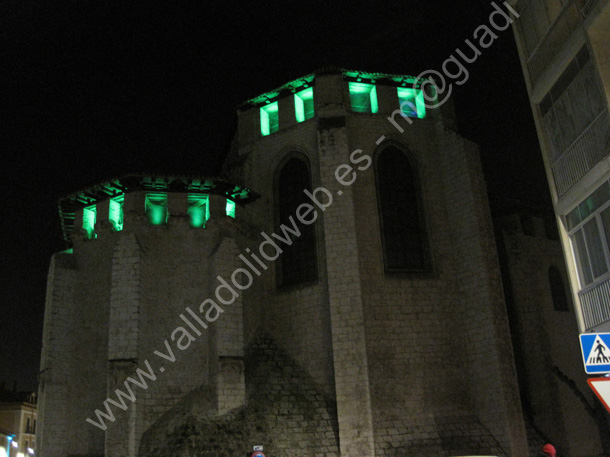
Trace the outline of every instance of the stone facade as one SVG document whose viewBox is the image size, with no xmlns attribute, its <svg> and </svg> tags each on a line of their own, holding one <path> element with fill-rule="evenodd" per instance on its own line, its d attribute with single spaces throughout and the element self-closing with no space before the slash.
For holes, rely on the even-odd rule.
<svg viewBox="0 0 610 457">
<path fill-rule="evenodd" d="M 133 177 L 71 196 L 75 225 L 79 225 L 87 205 L 97 205 L 96 237 L 71 234 L 74 251 L 55 254 L 50 269 L 42 362 L 40 456 L 217 456 L 241 455 L 262 444 L 267 455 L 358 456 L 528 455 L 528 447 L 502 282 L 477 147 L 456 133 L 450 107 L 424 109 L 422 87 L 405 92 L 419 102 L 401 102 L 397 95 L 413 81 L 412 77 L 329 70 L 307 76 L 247 102 L 239 110 L 237 135 L 224 167 L 225 181 L 170 177 Z M 398 195 L 416 192 L 418 226 L 407 228 L 423 241 L 408 248 L 422 257 L 419 265 L 400 268 L 390 265 L 391 220 L 381 214 L 383 176 L 376 174 L 382 155 L 389 148 L 404 155 L 412 180 L 407 187 L 394 183 Z M 305 166 L 310 185 L 292 220 L 295 233 L 311 225 L 314 244 L 299 244 L 299 236 L 282 230 L 281 184 L 291 181 L 282 174 L 290 163 Z M 204 227 L 193 227 L 191 193 L 207 193 L 210 216 Z M 165 220 L 155 226 L 147 216 L 149 197 L 157 191 L 167 196 Z M 124 194 L 124 226 L 119 230 L 106 220 L 109 199 Z M 316 265 L 288 283 L 287 257 L 296 265 L 312 253 Z M 226 200 L 238 202 L 235 218 L 226 214 Z M 296 100 L 297 95 L 312 88 L 313 99 Z"/>
<path fill-rule="evenodd" d="M 568 343 L 578 341 L 578 330 L 569 289 L 569 283 L 560 242 L 549 235 L 542 218 L 511 215 L 498 220 L 499 250 L 505 269 L 504 281 L 517 364 L 520 390 L 531 443 L 538 451 L 545 441 L 553 442 L 561 455 L 598 455 L 602 447 L 601 439 L 609 440 L 607 414 L 588 386 L 578 345 Z M 556 273 L 559 280 L 553 278 Z"/>
</svg>

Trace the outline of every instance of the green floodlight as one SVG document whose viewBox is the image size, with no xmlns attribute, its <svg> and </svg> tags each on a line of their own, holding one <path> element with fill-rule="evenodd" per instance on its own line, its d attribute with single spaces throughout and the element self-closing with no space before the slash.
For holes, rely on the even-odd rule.
<svg viewBox="0 0 610 457">
<path fill-rule="evenodd" d="M 188 210 L 187 210 L 190 220 L 191 227 L 200 228 L 204 228 L 210 216 L 208 200 L 209 198 L 207 194 L 189 194 L 187 198 L 188 200 Z"/>
<path fill-rule="evenodd" d="M 403 114 L 408 117 L 420 118 L 424 118 L 426 114 L 425 109 L 425 104 L 424 95 L 421 89 L 416 89 L 409 87 L 398 87 L 397 92 L 400 108 Z"/>
<path fill-rule="evenodd" d="M 294 94 L 295 110 L 295 115 L 297 122 L 303 122 L 314 117 L 314 112 L 313 88 L 311 87 Z"/>
<path fill-rule="evenodd" d="M 87 207 L 83 208 L 83 213 L 82 228 L 85 233 L 85 237 L 88 241 L 97 237 L 95 233 L 96 213 L 96 205 L 92 205 Z"/>
<path fill-rule="evenodd" d="M 111 224 L 115 231 L 119 231 L 123 230 L 123 226 L 124 210 L 123 211 L 125 195 L 124 194 L 119 196 L 111 198 L 109 202 L 109 220 Z"/>
<path fill-rule="evenodd" d="M 145 210 L 149 223 L 156 226 L 167 224 L 168 218 L 167 197 L 167 193 L 148 193 L 146 197 L 145 206 Z"/>
<path fill-rule="evenodd" d="M 227 199 L 226 202 L 226 215 L 235 218 L 236 212 L 236 204 L 234 201 Z"/>
<path fill-rule="evenodd" d="M 365 113 L 378 113 L 378 103 L 375 85 L 366 83 L 354 82 L 349 82 L 348 84 L 352 109 L 354 112 Z"/>
<path fill-rule="evenodd" d="M 267 136 L 278 131 L 279 125 L 279 114 L 278 101 L 270 103 L 260 108 L 260 115 L 261 133 L 263 136 Z"/>
</svg>

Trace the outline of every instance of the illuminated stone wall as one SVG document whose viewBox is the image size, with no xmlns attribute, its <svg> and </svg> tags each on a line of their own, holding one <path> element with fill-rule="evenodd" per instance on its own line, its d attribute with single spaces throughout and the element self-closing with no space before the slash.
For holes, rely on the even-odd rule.
<svg viewBox="0 0 610 457">
<path fill-rule="evenodd" d="M 271 96 L 272 110 L 262 96 L 239 111 L 239 129 L 224 169 L 227 179 L 256 191 L 262 197 L 238 209 L 235 218 L 226 215 L 226 200 L 216 195 L 209 196 L 210 219 L 203 228 L 192 227 L 186 194 L 151 195 L 139 190 L 125 194 L 123 230 L 116 232 L 107 218 L 108 202 L 99 202 L 96 227 L 74 237 L 74 254 L 58 254 L 50 271 L 42 367 L 50 374 L 45 382 L 42 457 L 81 455 L 131 456 L 142 455 L 234 455 L 260 443 L 280 457 L 304 452 L 332 457 L 479 455 L 526 455 L 526 442 L 497 258 L 477 148 L 449 128 L 455 124 L 449 105 L 438 111 L 417 109 L 411 125 L 393 111 L 398 110 L 397 86 L 407 79 L 389 76 L 358 85 L 358 110 L 351 106 L 347 73 L 331 71 L 300 80 L 297 91 L 313 89 L 313 113 L 305 95 L 296 102 L 290 90 L 275 91 Z M 179 326 L 188 327 L 180 317 L 214 295 L 219 275 L 226 279 L 260 252 L 261 241 L 275 232 L 278 219 L 277 170 L 292 156 L 307 160 L 313 189 L 323 188 L 334 198 L 315 223 L 318 278 L 282 288 L 276 279 L 280 262 L 268 261 L 253 281 L 211 326 L 181 351 L 171 333 Z M 425 272 L 392 274 L 384 271 L 374 167 L 359 169 L 353 185 L 339 185 L 335 171 L 352 160 L 355 149 L 368 156 L 390 142 L 412 152 L 420 177 L 432 268 Z M 138 367 L 144 370 L 147 359 L 158 378 L 145 389 L 136 389 L 137 402 L 125 411 L 112 408 L 117 417 L 104 433 L 86 422 Z M 173 363 L 154 355 L 154 351 L 167 353 L 166 338 L 177 357 Z M 420 96 L 403 88 L 403 96 Z M 75 215 L 78 229 L 83 209 Z M 61 402 L 70 391 L 76 398 Z M 297 118 L 295 105 L 304 109 Z"/>
<path fill-rule="evenodd" d="M 265 333 L 259 333 L 246 348 L 245 371 L 248 382 L 246 406 L 232 410 L 227 414 L 219 415 L 214 405 L 214 395 L 208 391 L 195 391 L 187 396 L 147 431 L 142 440 L 141 455 L 160 457 L 171 457 L 177 454 L 230 456 L 250 454 L 254 445 L 262 445 L 266 455 L 279 455 L 286 456 L 298 454 L 328 457 L 339 457 L 339 450 L 334 402 L 320 392 L 319 387 L 303 369 Z"/>
<path fill-rule="evenodd" d="M 180 317 L 181 313 L 197 324 L 186 311 L 187 306 L 200 316 L 200 305 L 206 298 L 213 298 L 218 275 L 228 276 L 240 264 L 236 239 L 246 238 L 235 219 L 226 215 L 226 198 L 210 196 L 212 215 L 205 228 L 192 228 L 187 212 L 186 194 L 168 194 L 169 217 L 166 225 L 152 226 L 144 211 L 146 192 L 132 192 L 125 195 L 123 231 L 114 231 L 106 218 L 107 202 L 99 203 L 95 237 L 87 239 L 77 231 L 73 237 L 73 252 L 55 254 L 50 268 L 42 360 L 40 450 L 41 455 L 101 455 L 114 456 L 137 455 L 142 433 L 190 392 L 198 388 L 215 386 L 217 393 L 215 406 L 222 411 L 242 405 L 245 397 L 243 374 L 243 331 L 241 297 L 222 316 L 221 328 L 214 332 L 201 328 L 199 336 Z M 95 409 L 106 412 L 103 403 L 108 397 L 117 401 L 116 388 L 126 392 L 124 383 L 128 377 L 138 380 L 135 369 L 147 371 L 146 360 L 157 377 L 145 389 L 131 385 L 136 397 L 135 405 L 126 399 L 127 411 L 111 406 L 115 421 L 106 420 L 106 432 L 84 421 L 89 417 L 97 422 Z M 186 328 L 195 339 L 182 339 L 183 350 L 177 345 L 184 332 L 173 333 L 179 327 Z M 166 339 L 175 357 L 173 362 L 153 354 L 157 351 L 169 356 Z M 74 215 L 78 225 L 83 210 Z"/>
<path fill-rule="evenodd" d="M 108 318 L 110 299 L 112 254 L 116 240 L 100 239 L 96 246 L 81 240 L 75 242 L 74 253 L 59 253 L 54 256 L 49 273 L 41 363 L 40 410 L 38 449 L 45 449 L 52 455 L 85 454 L 102 455 L 104 447 L 104 435 L 100 430 L 86 429 L 85 419 L 106 397 L 106 391 L 109 330 Z"/>
<path fill-rule="evenodd" d="M 291 120 L 291 96 L 279 97 L 279 131 L 262 137 L 257 130 L 259 119 L 256 107 L 239 112 L 238 145 L 226 163 L 231 178 L 258 190 L 264 197 L 249 208 L 248 218 L 268 231 L 273 231 L 274 191 L 273 172 L 285 156 L 296 151 L 309 158 L 314 188 L 321 186 L 329 190 L 335 199 L 316 223 L 320 280 L 315 284 L 305 284 L 294 290 L 277 289 L 272 274 L 267 278 L 271 305 L 265 307 L 265 325 L 280 345 L 318 381 L 327 386 L 337 402 L 338 430 L 342 455 L 436 455 L 485 454 L 522 455 L 527 447 L 501 281 L 483 177 L 476 146 L 445 126 L 454 126 L 453 118 L 442 119 L 451 109 L 428 112 L 425 119 L 413 119 L 413 126 L 396 115 L 401 131 L 387 119 L 397 107 L 396 87 L 377 84 L 378 114 L 351 112 L 347 84 L 340 73 L 317 75 L 314 87 L 316 119 L 299 124 Z M 418 162 L 432 256 L 432 272 L 425 274 L 389 274 L 384 272 L 373 167 L 357 173 L 356 182 L 348 187 L 337 184 L 335 168 L 350 163 L 350 155 L 356 148 L 371 156 L 389 140 L 409 150 Z M 309 298 L 321 294 L 321 321 L 308 320 Z M 326 351 L 308 351 L 323 341 Z M 319 376 L 319 368 L 331 364 L 331 370 Z M 308 325 L 304 339 L 302 325 Z M 231 166 L 239 158 L 240 166 Z"/>
</svg>

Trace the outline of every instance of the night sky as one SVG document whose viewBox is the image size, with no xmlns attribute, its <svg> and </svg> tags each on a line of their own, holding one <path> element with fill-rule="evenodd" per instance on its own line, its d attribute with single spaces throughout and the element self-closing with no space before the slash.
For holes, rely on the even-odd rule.
<svg viewBox="0 0 610 457">
<path fill-rule="evenodd" d="M 39 363 L 47 268 L 52 253 L 64 249 L 57 208 L 58 198 L 97 182 L 132 172 L 178 173 L 210 176 L 218 174 L 236 126 L 235 108 L 244 101 L 327 65 L 376 72 L 416 75 L 427 69 L 441 70 L 441 64 L 458 48 L 468 52 L 465 42 L 493 11 L 490 2 L 454 1 L 401 1 L 217 2 L 210 6 L 201 1 L 132 2 L 97 0 L 60 1 L 0 0 L 0 139 L 2 186 L 0 309 L 0 380 L 21 390 L 36 389 Z M 468 64 L 469 81 L 453 89 L 461 134 L 479 144 L 495 212 L 507 211 L 506 201 L 549 203 L 548 192 L 528 101 L 511 30 L 506 31 L 472 64 Z"/>
</svg>

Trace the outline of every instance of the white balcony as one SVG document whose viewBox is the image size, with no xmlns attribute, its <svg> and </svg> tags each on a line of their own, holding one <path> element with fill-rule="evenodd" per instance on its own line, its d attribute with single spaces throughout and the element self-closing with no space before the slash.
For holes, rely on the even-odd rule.
<svg viewBox="0 0 610 457">
<path fill-rule="evenodd" d="M 610 277 L 603 281 L 580 291 L 578 294 L 580 299 L 582 316 L 586 332 L 587 331 L 605 322 L 610 320 Z"/>
<path fill-rule="evenodd" d="M 527 61 L 531 84 L 534 86 L 543 72 L 547 69 L 576 29 L 581 20 L 580 13 L 574 1 L 569 1 L 565 5 L 555 21 L 533 51 Z"/>
<path fill-rule="evenodd" d="M 552 165 L 552 169 L 555 182 L 556 189 L 559 196 L 563 195 L 570 188 L 602 159 L 610 153 L 610 117 L 607 110 L 603 110 L 591 123 Z"/>
</svg>

